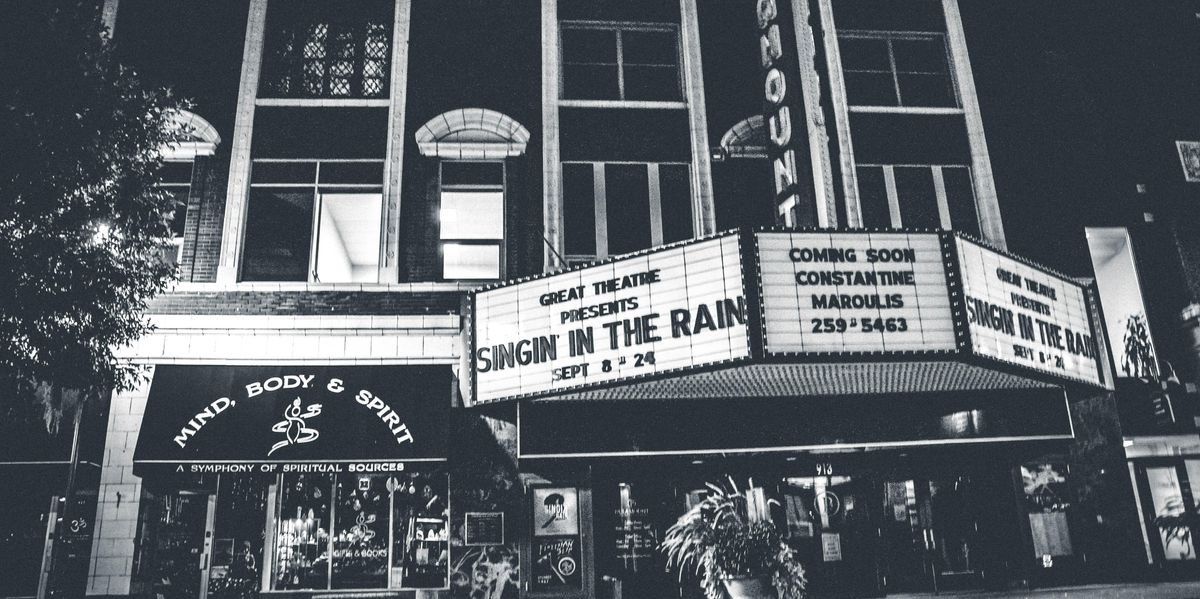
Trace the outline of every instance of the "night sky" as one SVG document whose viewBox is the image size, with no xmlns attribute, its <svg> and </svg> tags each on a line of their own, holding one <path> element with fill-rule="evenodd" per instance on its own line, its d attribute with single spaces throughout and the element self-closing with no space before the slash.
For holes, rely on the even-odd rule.
<svg viewBox="0 0 1200 599">
<path fill-rule="evenodd" d="M 1150 201 L 1200 202 L 1200 184 L 1185 184 L 1173 141 L 1200 138 L 1200 2 L 1020 1 L 960 0 L 968 44 L 1010 250 L 1075 275 L 1089 275 L 1090 268 L 1082 227 L 1139 223 L 1147 201 L 1137 196 L 1136 183 L 1147 183 Z"/>
</svg>

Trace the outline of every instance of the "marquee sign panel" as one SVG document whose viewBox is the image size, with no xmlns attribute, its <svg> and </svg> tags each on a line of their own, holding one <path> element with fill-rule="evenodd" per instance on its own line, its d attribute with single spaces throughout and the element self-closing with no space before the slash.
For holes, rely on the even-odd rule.
<svg viewBox="0 0 1200 599">
<path fill-rule="evenodd" d="M 802 233 L 766 232 L 757 234 L 765 333 L 766 353 L 870 353 L 916 351 L 927 352 L 956 350 L 954 327 L 939 236 L 935 233 Z"/>
<path fill-rule="evenodd" d="M 567 390 L 745 358 L 749 355 L 746 315 L 748 308 L 743 292 L 738 236 L 727 236 L 656 251 L 477 293 L 474 298 L 474 331 L 472 364 L 475 398 L 478 403 Z"/>
<path fill-rule="evenodd" d="M 467 364 L 474 403 L 590 392 L 616 383 L 669 376 L 674 396 L 685 393 L 681 375 L 719 374 L 727 369 L 769 364 L 836 362 L 868 365 L 915 360 L 926 365 L 913 374 L 934 389 L 961 390 L 964 383 L 933 366 L 940 362 L 960 362 L 993 373 L 1002 372 L 1034 386 L 1079 383 L 1105 387 L 1085 286 L 946 232 L 769 230 L 733 233 L 620 258 L 600 264 L 475 292 L 471 317 L 472 343 Z M 849 388 L 833 379 L 831 388 Z"/>
<path fill-rule="evenodd" d="M 977 355 L 1031 369 L 1044 374 L 1099 386 L 1103 384 L 1088 304 L 1083 286 L 1023 263 L 960 238 L 956 238 L 966 307 L 967 325 L 973 352 Z"/>
</svg>

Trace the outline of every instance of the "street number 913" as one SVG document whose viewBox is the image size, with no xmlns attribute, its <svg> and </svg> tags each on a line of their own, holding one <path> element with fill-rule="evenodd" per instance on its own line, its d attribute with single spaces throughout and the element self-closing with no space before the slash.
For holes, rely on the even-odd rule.
<svg viewBox="0 0 1200 599">
<path fill-rule="evenodd" d="M 835 318 L 811 319 L 812 333 L 843 333 L 857 329 L 864 333 L 879 332 L 904 332 L 908 330 L 908 325 L 906 319 L 902 317 L 894 318 Z"/>
</svg>

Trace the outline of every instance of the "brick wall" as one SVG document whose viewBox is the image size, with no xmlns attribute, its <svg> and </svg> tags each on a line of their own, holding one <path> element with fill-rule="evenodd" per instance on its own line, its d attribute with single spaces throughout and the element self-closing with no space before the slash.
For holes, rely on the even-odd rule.
<svg viewBox="0 0 1200 599">
<path fill-rule="evenodd" d="M 187 314 L 200 315 L 223 314 L 254 315 L 397 315 L 458 314 L 464 293 L 451 291 L 420 292 L 340 291 L 189 291 L 165 293 L 151 301 L 148 308 L 149 314 Z"/>
<path fill-rule="evenodd" d="M 219 150 L 215 156 L 202 159 L 198 162 L 194 173 L 192 190 L 189 198 L 188 225 L 194 220 L 196 224 L 194 235 L 189 237 L 186 230 L 181 275 L 181 280 L 196 282 L 215 282 L 220 252 L 224 214 L 224 205 L 229 166 L 229 152 Z M 195 216 L 193 217 L 193 203 L 195 207 Z"/>
</svg>

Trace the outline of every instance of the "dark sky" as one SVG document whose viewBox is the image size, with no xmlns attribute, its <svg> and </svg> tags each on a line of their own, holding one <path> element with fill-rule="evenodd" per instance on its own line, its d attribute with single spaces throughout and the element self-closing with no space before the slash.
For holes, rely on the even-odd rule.
<svg viewBox="0 0 1200 599">
<path fill-rule="evenodd" d="M 1173 141 L 1200 138 L 1200 1 L 1021 1 L 959 0 L 1009 243 L 1011 251 L 1079 276 L 1090 271 L 1083 234 L 1083 226 L 1137 223 L 1147 202 L 1136 195 L 1136 183 L 1146 183 L 1152 200 L 1185 197 L 1200 203 L 1200 184 L 1185 185 Z"/>
</svg>

